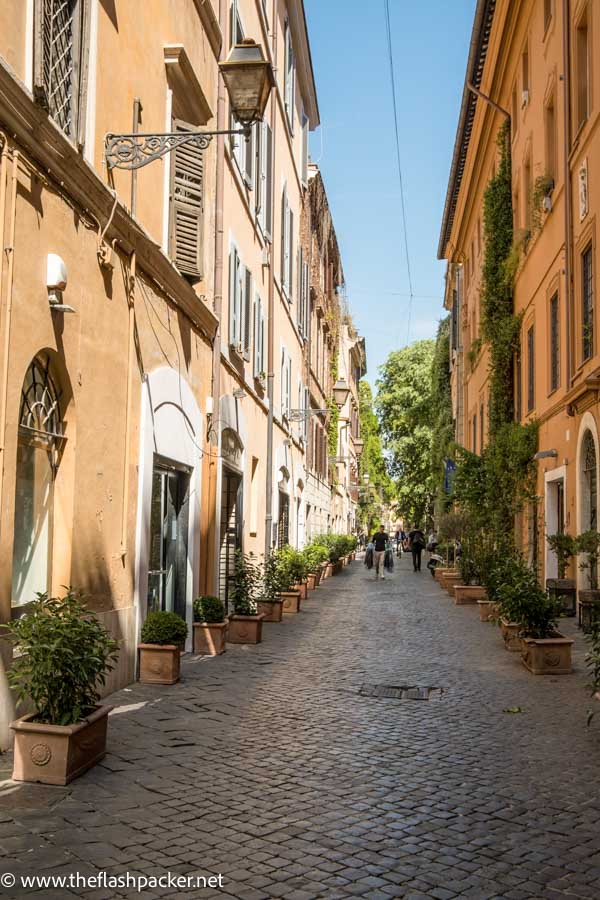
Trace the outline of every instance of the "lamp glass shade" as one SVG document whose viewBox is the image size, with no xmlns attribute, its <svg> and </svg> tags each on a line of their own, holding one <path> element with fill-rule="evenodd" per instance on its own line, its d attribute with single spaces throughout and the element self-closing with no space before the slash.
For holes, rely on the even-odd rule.
<svg viewBox="0 0 600 900">
<path fill-rule="evenodd" d="M 364 446 L 364 440 L 359 438 L 355 438 L 357 439 L 354 439 L 354 446 L 355 450 L 358 454 L 362 453 Z"/>
<path fill-rule="evenodd" d="M 334 386 L 333 389 L 334 403 L 341 409 L 345 404 L 349 395 L 350 391 L 349 387 L 344 379 L 339 379 Z"/>
<path fill-rule="evenodd" d="M 235 119 L 244 126 L 248 126 L 262 119 L 264 114 L 271 90 L 275 83 L 271 64 L 265 59 L 261 46 L 251 39 L 245 39 L 233 47 L 226 61 L 219 63 L 220 68 L 230 100 L 231 110 Z"/>
</svg>

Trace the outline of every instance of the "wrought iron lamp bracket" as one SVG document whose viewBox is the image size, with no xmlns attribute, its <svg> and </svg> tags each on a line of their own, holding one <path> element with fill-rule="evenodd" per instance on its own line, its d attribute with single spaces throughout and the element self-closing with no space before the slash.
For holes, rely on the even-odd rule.
<svg viewBox="0 0 600 900">
<path fill-rule="evenodd" d="M 288 418 L 289 422 L 301 422 L 315 414 L 325 414 L 330 412 L 329 407 L 324 409 L 293 409 L 289 411 Z"/>
<path fill-rule="evenodd" d="M 223 135 L 239 135 L 249 139 L 251 132 L 250 125 L 246 128 L 211 131 L 204 131 L 165 133 L 149 133 L 107 134 L 105 140 L 105 158 L 108 169 L 118 168 L 131 171 L 144 167 L 155 160 L 161 158 L 182 145 L 192 145 L 201 150 L 207 149 L 214 136 Z"/>
</svg>

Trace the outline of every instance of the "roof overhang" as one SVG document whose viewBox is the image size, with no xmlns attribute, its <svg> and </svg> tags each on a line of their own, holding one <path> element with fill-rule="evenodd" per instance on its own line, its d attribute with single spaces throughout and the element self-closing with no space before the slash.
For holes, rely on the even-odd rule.
<svg viewBox="0 0 600 900">
<path fill-rule="evenodd" d="M 308 31 L 303 0 L 288 0 L 288 11 L 298 74 L 302 88 L 302 95 L 304 102 L 304 111 L 309 121 L 310 130 L 316 129 L 320 123 L 320 118 Z"/>
<path fill-rule="evenodd" d="M 477 4 L 472 32 L 460 113 L 444 210 L 438 249 L 438 259 L 444 259 L 452 228 L 466 162 L 476 109 L 477 97 L 468 87 L 469 83 L 480 89 L 485 65 L 496 5 L 496 0 L 477 0 Z"/>
</svg>

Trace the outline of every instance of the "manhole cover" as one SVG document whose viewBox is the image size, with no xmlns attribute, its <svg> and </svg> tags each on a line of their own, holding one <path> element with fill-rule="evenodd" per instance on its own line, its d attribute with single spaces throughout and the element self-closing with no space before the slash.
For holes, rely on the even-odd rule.
<svg viewBox="0 0 600 900">
<path fill-rule="evenodd" d="M 403 700 L 430 700 L 442 698 L 443 688 L 434 687 L 409 685 L 402 685 L 362 684 L 359 690 L 359 695 L 374 698 L 387 698 Z"/>
</svg>

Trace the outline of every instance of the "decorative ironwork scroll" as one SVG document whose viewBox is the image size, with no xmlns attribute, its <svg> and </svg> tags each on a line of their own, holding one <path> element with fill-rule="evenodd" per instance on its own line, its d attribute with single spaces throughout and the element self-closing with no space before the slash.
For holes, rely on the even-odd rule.
<svg viewBox="0 0 600 900">
<path fill-rule="evenodd" d="M 204 131 L 164 133 L 164 134 L 151 133 L 107 134 L 105 141 L 105 159 L 109 169 L 117 168 L 127 170 L 133 170 L 141 168 L 166 155 L 181 145 L 188 144 L 196 147 L 201 151 L 207 149 L 213 137 L 220 134 L 229 135 L 241 135 L 248 139 L 250 131 L 244 128 L 210 132 Z"/>
</svg>

